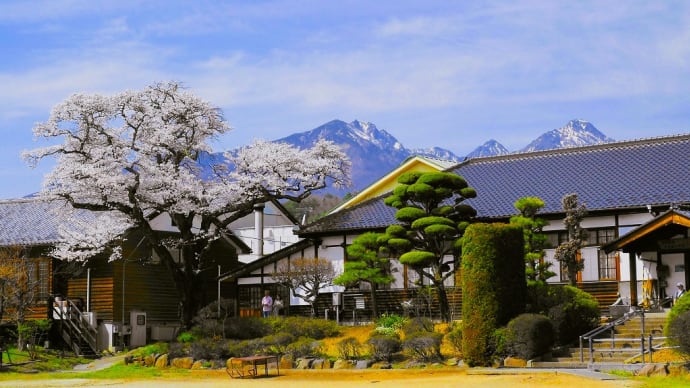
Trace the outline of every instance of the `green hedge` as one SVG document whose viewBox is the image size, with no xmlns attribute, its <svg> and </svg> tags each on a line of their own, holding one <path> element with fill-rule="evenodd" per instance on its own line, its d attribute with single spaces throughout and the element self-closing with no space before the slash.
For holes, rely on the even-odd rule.
<svg viewBox="0 0 690 388">
<path fill-rule="evenodd" d="M 496 329 L 506 324 L 514 317 L 525 311 L 526 292 L 523 232 L 521 228 L 505 224 L 472 224 L 467 229 L 463 238 L 462 253 L 462 281 L 463 353 L 465 361 L 469 366 L 485 366 L 492 364 L 495 347 L 493 335 Z"/>
</svg>

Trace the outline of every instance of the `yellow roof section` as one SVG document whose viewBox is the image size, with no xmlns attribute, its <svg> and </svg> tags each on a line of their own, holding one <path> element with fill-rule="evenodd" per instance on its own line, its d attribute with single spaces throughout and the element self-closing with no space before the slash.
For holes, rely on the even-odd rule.
<svg viewBox="0 0 690 388">
<path fill-rule="evenodd" d="M 332 214 L 344 209 L 351 207 L 369 199 L 374 198 L 389 192 L 397 185 L 397 178 L 402 174 L 408 172 L 436 172 L 443 171 L 457 164 L 456 162 L 434 159 L 416 155 L 408 158 L 402 162 L 400 166 L 393 170 L 377 181 L 368 186 L 359 193 L 333 210 L 328 214 Z"/>
</svg>

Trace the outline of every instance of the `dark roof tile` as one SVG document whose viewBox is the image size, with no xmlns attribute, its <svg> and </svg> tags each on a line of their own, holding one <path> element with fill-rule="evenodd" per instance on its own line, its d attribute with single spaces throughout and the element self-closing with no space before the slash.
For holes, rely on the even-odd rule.
<svg viewBox="0 0 690 388">
<path fill-rule="evenodd" d="M 690 203 L 690 180 L 687 175 L 690 164 L 690 134 L 657 138 L 611 143 L 599 145 L 470 159 L 456 166 L 450 170 L 464 177 L 470 185 L 477 190 L 477 197 L 466 202 L 477 210 L 479 218 L 496 219 L 506 218 L 516 213 L 513 204 L 517 199 L 528 196 L 536 196 L 545 201 L 544 214 L 562 214 L 561 198 L 567 194 L 577 193 L 580 201 L 591 211 L 639 207 Z M 394 222 L 394 209 L 383 204 L 384 195 L 343 210 L 301 228 L 300 234 L 336 233 L 346 231 L 382 229 Z"/>
</svg>

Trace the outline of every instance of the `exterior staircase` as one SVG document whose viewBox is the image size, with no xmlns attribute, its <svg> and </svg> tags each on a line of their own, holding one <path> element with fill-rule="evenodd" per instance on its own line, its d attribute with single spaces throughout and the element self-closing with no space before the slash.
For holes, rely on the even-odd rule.
<svg viewBox="0 0 690 388">
<path fill-rule="evenodd" d="M 88 321 L 76 305 L 70 300 L 56 302 L 56 304 L 53 308 L 53 320 L 58 326 L 59 332 L 63 340 L 68 346 L 77 356 L 86 357 L 95 357 L 97 354 L 97 330 Z"/>
<path fill-rule="evenodd" d="M 581 347 L 568 348 L 567 355 L 555 357 L 548 361 L 531 362 L 529 366 L 544 368 L 589 368 L 594 364 L 600 365 L 609 364 L 621 365 L 631 358 L 638 357 L 644 353 L 644 362 L 653 362 L 653 349 L 658 348 L 664 345 L 663 328 L 666 321 L 667 312 L 639 314 L 628 316 L 598 328 L 599 332 L 592 336 L 590 349 L 590 342 L 588 338 L 584 339 Z"/>
</svg>

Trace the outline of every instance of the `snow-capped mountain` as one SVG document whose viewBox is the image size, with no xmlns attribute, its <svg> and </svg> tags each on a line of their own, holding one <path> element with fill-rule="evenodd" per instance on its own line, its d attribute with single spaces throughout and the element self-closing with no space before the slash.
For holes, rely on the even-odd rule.
<svg viewBox="0 0 690 388">
<path fill-rule="evenodd" d="M 475 149 L 466 156 L 468 159 L 477 157 L 494 156 L 501 155 L 510 153 L 510 151 L 500 143 L 493 139 L 491 139 Z"/>
<path fill-rule="evenodd" d="M 378 128 L 372 123 L 356 120 L 349 123 L 339 120 L 333 120 L 309 131 L 297 133 L 274 141 L 288 143 L 301 148 L 308 148 L 321 138 L 329 140 L 341 146 L 352 162 L 352 187 L 343 189 L 327 188 L 322 192 L 342 196 L 349 192 L 355 193 L 360 191 L 397 167 L 407 158 L 413 155 L 419 155 L 457 162 L 469 158 L 493 156 L 507 154 L 511 152 L 493 138 L 478 147 L 464 158 L 459 157 L 451 151 L 438 147 L 426 149 L 409 149 L 402 145 L 396 138 L 386 131 Z M 571 120 L 564 127 L 544 133 L 518 152 L 523 152 L 597 144 L 612 141 L 588 122 L 583 120 Z M 207 166 L 224 158 L 221 154 L 203 155 L 201 166 Z M 211 176 L 210 168 L 205 172 Z"/>
<path fill-rule="evenodd" d="M 562 128 L 552 130 L 543 134 L 519 151 L 524 152 L 582 146 L 610 142 L 614 140 L 607 137 L 589 122 L 582 120 L 576 119 L 570 121 Z"/>
<path fill-rule="evenodd" d="M 397 139 L 384 130 L 378 128 L 372 123 L 356 120 L 349 123 L 339 120 L 333 120 L 307 132 L 297 133 L 275 141 L 284 142 L 302 148 L 308 148 L 321 138 L 326 139 L 340 145 L 350 158 L 352 165 L 352 186 L 340 195 L 348 191 L 355 192 L 359 191 L 397 167 L 407 158 L 412 155 L 422 155 L 447 160 L 459 161 L 461 159 L 450 151 L 439 147 L 424 150 L 420 149 L 413 150 L 405 148 Z"/>
</svg>

